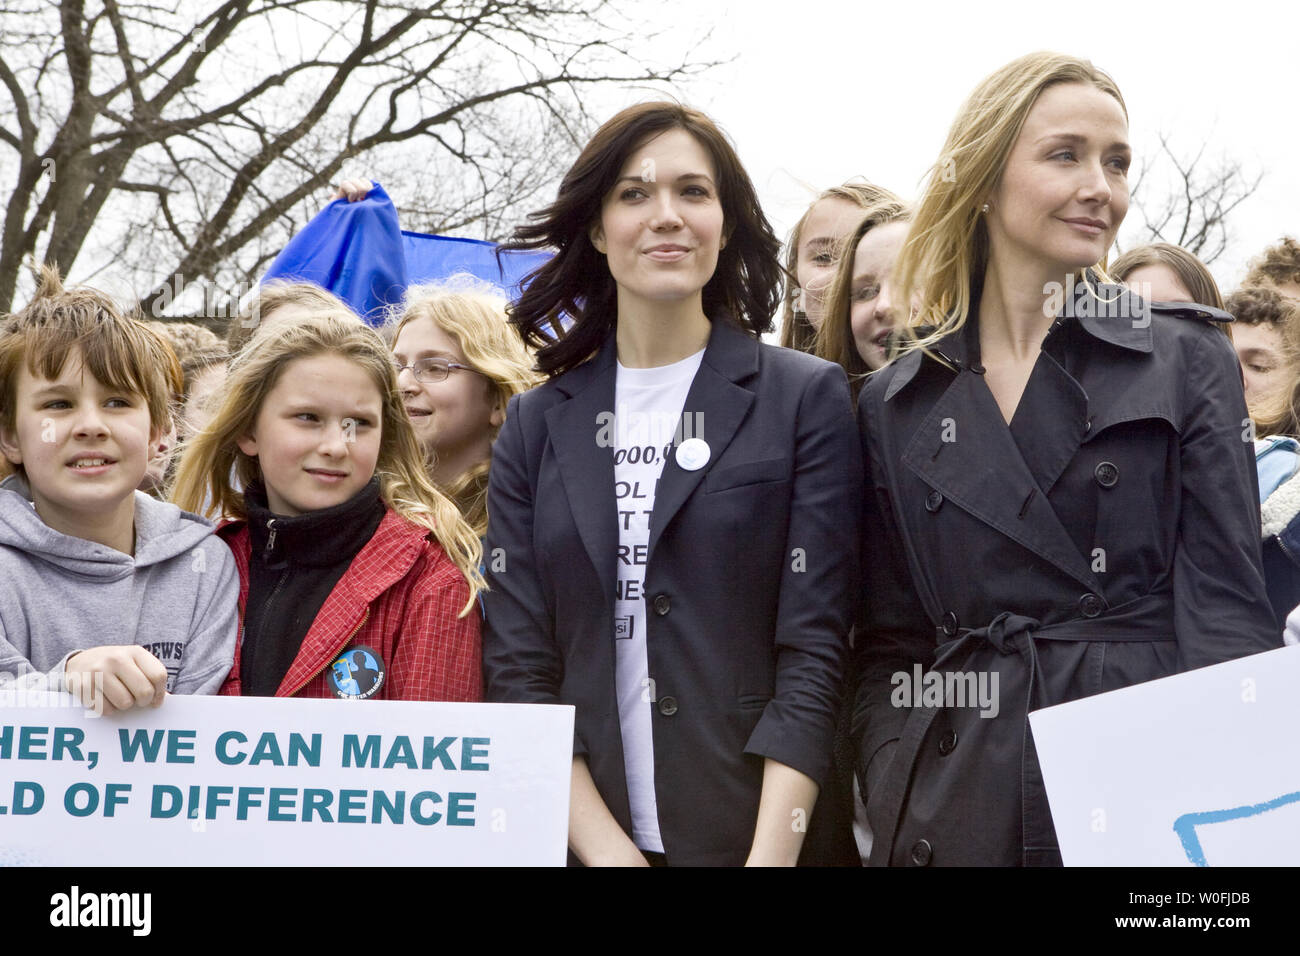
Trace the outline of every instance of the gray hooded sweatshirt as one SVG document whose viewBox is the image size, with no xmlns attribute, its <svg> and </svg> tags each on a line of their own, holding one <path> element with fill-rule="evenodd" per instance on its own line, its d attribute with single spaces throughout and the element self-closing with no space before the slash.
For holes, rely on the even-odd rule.
<svg viewBox="0 0 1300 956">
<path fill-rule="evenodd" d="M 16 475 L 0 483 L 0 678 L 28 682 L 40 673 L 61 690 L 64 664 L 72 653 L 100 646 L 137 644 L 162 661 L 168 673 L 167 691 L 178 694 L 216 694 L 231 669 L 237 635 L 238 574 L 227 544 L 212 535 L 213 525 L 205 519 L 135 492 L 135 556 L 91 541 L 63 534 L 45 525 L 28 499 L 26 484 Z"/>
</svg>

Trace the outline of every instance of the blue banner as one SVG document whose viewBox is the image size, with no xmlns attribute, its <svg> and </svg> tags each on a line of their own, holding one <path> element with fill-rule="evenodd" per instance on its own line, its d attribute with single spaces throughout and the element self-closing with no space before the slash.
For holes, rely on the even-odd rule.
<svg viewBox="0 0 1300 956">
<path fill-rule="evenodd" d="M 384 306 L 399 303 L 408 285 L 444 280 L 457 273 L 467 273 L 498 287 L 507 298 L 517 297 L 523 279 L 551 256 L 548 252 L 507 253 L 498 267 L 494 242 L 401 231 L 396 208 L 383 188 L 376 184 L 363 201 L 351 202 L 341 198 L 330 203 L 293 237 L 274 261 L 261 280 L 307 281 L 320 285 L 341 298 L 371 325 L 382 323 Z"/>
<path fill-rule="evenodd" d="M 499 287 L 507 298 L 514 299 L 520 293 L 522 280 L 552 256 L 546 252 L 511 252 L 504 254 L 499 269 L 496 257 L 497 244 L 486 241 L 433 235 L 403 231 L 402 238 L 408 275 L 411 284 L 441 280 L 457 273 L 467 273 Z"/>
</svg>

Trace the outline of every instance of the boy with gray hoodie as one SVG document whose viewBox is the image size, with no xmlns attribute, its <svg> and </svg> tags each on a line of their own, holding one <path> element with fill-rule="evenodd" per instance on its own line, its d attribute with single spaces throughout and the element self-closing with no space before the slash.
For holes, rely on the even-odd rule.
<svg viewBox="0 0 1300 956">
<path fill-rule="evenodd" d="M 0 449 L 16 473 L 0 484 L 0 680 L 69 691 L 102 713 L 161 703 L 166 693 L 215 694 L 230 671 L 237 634 L 238 579 L 232 555 L 204 519 L 136 491 L 154 448 L 171 421 L 169 379 L 180 380 L 175 355 L 149 327 L 119 313 L 109 297 L 87 288 L 64 290 L 56 271 L 44 267 L 34 301 L 0 325 Z"/>
</svg>

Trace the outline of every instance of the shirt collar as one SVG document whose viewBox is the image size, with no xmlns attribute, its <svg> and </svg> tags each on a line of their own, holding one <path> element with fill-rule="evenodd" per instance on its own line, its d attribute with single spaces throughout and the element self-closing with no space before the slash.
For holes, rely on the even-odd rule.
<svg viewBox="0 0 1300 956">
<path fill-rule="evenodd" d="M 761 342 L 757 337 L 737 324 L 727 313 L 720 311 L 711 318 L 711 328 L 702 363 L 710 366 L 730 381 L 739 382 L 756 373 L 759 369 Z M 558 388 L 570 397 L 576 395 L 602 375 L 615 367 L 617 354 L 616 329 L 611 329 L 601 347 L 593 358 L 555 380 Z"/>
</svg>

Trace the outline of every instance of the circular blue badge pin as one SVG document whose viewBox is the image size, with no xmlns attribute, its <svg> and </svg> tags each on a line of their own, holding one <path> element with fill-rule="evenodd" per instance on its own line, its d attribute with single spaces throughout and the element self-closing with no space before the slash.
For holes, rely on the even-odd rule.
<svg viewBox="0 0 1300 956">
<path fill-rule="evenodd" d="M 355 645 L 345 650 L 338 659 L 333 662 L 330 668 L 329 677 L 335 696 L 344 699 L 365 699 L 374 695 L 381 687 L 385 678 L 385 668 L 381 657 L 373 648 L 363 645 Z"/>
<path fill-rule="evenodd" d="M 683 469 L 687 471 L 695 471 L 705 466 L 709 460 L 711 452 L 708 444 L 702 438 L 689 438 L 679 444 L 675 452 L 676 462 Z"/>
</svg>

